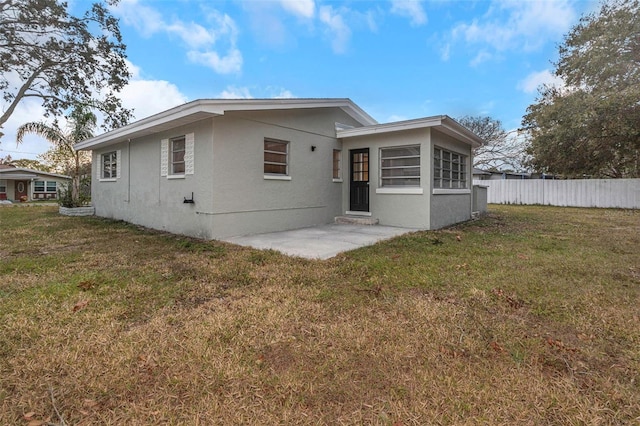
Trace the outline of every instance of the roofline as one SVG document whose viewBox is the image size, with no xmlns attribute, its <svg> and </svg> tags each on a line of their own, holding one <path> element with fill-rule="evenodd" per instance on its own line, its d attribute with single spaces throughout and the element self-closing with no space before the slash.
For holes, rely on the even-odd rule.
<svg viewBox="0 0 640 426">
<path fill-rule="evenodd" d="M 5 174 L 10 175 L 8 174 L 12 174 L 8 172 L 13 172 L 18 171 L 35 174 L 39 174 L 56 177 L 67 179 L 71 179 L 71 177 L 66 175 L 59 174 L 47 172 L 36 170 L 26 168 L 14 167 L 16 168 L 4 169 L 0 169 L 0 175 Z"/>
<path fill-rule="evenodd" d="M 434 116 L 409 120 L 373 125 L 357 128 L 341 130 L 338 131 L 338 138 L 346 138 L 402 131 L 425 128 L 438 127 L 445 133 L 458 138 L 475 148 L 481 145 L 483 141 L 480 137 L 447 115 Z"/>
<path fill-rule="evenodd" d="M 124 141 L 137 136 L 143 136 L 154 132 L 154 127 L 159 131 L 165 130 L 162 126 L 166 126 L 173 122 L 180 122 L 184 124 L 201 120 L 205 118 L 224 115 L 228 111 L 245 111 L 311 108 L 323 108 L 336 107 L 340 108 L 363 125 L 372 125 L 378 122 L 348 98 L 326 98 L 322 99 L 298 98 L 286 98 L 284 99 L 201 99 L 189 102 L 132 123 L 122 127 L 83 141 L 73 147 L 77 150 L 88 150 L 99 145 L 116 143 Z"/>
</svg>

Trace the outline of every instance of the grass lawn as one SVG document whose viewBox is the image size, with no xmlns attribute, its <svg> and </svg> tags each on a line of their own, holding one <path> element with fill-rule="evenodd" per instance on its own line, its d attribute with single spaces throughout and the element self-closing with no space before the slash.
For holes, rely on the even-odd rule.
<svg viewBox="0 0 640 426">
<path fill-rule="evenodd" d="M 177 424 L 331 424 L 423 425 L 428 424 L 640 424 L 640 211 L 491 205 L 491 213 L 482 219 L 442 231 L 413 233 L 325 261 L 304 260 L 214 241 L 203 241 L 146 230 L 129 224 L 94 218 L 61 217 L 55 207 L 0 207 L 0 425 Z"/>
</svg>

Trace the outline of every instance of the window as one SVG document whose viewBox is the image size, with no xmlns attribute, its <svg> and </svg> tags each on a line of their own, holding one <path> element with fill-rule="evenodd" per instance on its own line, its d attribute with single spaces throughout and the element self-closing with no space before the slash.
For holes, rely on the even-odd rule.
<svg viewBox="0 0 640 426">
<path fill-rule="evenodd" d="M 381 187 L 420 187 L 420 145 L 403 147 L 383 148 L 380 151 L 381 165 L 380 169 L 381 181 Z"/>
<path fill-rule="evenodd" d="M 181 175 L 185 174 L 185 152 L 186 148 L 185 141 L 185 137 L 180 137 L 171 140 L 171 175 Z"/>
<path fill-rule="evenodd" d="M 467 189 L 467 156 L 455 153 L 436 147 L 434 149 L 434 188 L 449 189 Z"/>
<path fill-rule="evenodd" d="M 7 185 L 5 180 L 0 180 L 0 193 L 6 193 L 6 189 Z"/>
<path fill-rule="evenodd" d="M 55 193 L 57 190 L 57 182 L 53 181 L 34 181 L 34 192 L 38 193 L 51 192 Z"/>
<path fill-rule="evenodd" d="M 342 177 L 341 172 L 341 151 L 334 148 L 333 153 L 333 179 L 336 180 L 341 180 Z"/>
<path fill-rule="evenodd" d="M 264 139 L 264 173 L 267 174 L 288 176 L 288 149 L 289 143 L 285 141 L 280 141 L 269 139 Z"/>
<path fill-rule="evenodd" d="M 195 158 L 194 154 L 195 148 L 195 133 L 188 133 L 188 134 L 168 139 L 162 139 L 160 145 L 160 175 L 172 179 L 185 179 L 187 175 L 194 175 L 195 171 Z"/>
<path fill-rule="evenodd" d="M 101 179 L 113 179 L 117 178 L 117 151 L 107 152 L 109 153 L 102 154 L 101 159 L 102 168 Z"/>
</svg>

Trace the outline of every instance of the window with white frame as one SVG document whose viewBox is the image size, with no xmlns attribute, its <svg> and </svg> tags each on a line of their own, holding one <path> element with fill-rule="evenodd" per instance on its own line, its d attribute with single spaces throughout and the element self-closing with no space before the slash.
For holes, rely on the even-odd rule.
<svg viewBox="0 0 640 426">
<path fill-rule="evenodd" d="M 442 149 L 443 148 L 435 147 L 434 150 L 434 188 L 439 189 L 467 189 L 467 156 Z"/>
<path fill-rule="evenodd" d="M 161 161 L 160 162 L 160 174 L 170 179 L 175 178 L 184 179 L 188 175 L 195 175 L 195 133 L 189 133 L 184 135 L 179 136 L 168 139 L 162 139 L 160 146 Z"/>
<path fill-rule="evenodd" d="M 341 150 L 335 149 L 333 151 L 333 178 L 334 180 L 338 180 L 342 179 L 341 162 Z"/>
<path fill-rule="evenodd" d="M 48 181 L 36 180 L 38 181 L 34 181 L 34 185 L 33 187 L 34 193 L 56 193 L 57 191 L 57 182 L 55 181 Z"/>
<path fill-rule="evenodd" d="M 264 174 L 269 175 L 277 175 L 288 176 L 289 172 L 289 142 L 264 138 Z"/>
<path fill-rule="evenodd" d="M 117 166 L 117 151 L 113 151 L 101 155 L 101 179 L 115 179 L 118 177 L 117 174 L 118 167 Z"/>
<path fill-rule="evenodd" d="M 7 187 L 6 180 L 0 180 L 0 193 L 6 193 Z"/>
<path fill-rule="evenodd" d="M 420 187 L 420 145 L 412 146 L 380 148 L 380 174 L 382 187 Z"/>
<path fill-rule="evenodd" d="M 171 140 L 171 175 L 181 175 L 185 174 L 185 158 L 186 146 L 185 137 L 184 136 L 172 139 Z"/>
</svg>

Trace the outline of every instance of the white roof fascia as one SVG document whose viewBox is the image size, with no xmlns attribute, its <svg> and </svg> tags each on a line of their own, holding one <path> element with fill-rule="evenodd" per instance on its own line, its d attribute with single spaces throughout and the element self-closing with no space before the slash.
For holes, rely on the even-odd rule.
<svg viewBox="0 0 640 426">
<path fill-rule="evenodd" d="M 41 171 L 25 168 L 14 168 L 10 169 L 0 169 L 0 179 L 6 179 L 10 177 L 15 179 L 17 175 L 18 176 L 24 176 L 18 178 L 30 179 L 37 178 L 37 175 L 43 175 L 61 178 L 66 179 L 71 179 L 71 177 L 66 175 L 59 174 Z M 22 174 L 14 173 L 10 173 L 15 171 L 23 172 Z"/>
<path fill-rule="evenodd" d="M 288 98 L 286 99 L 203 99 L 190 102 L 143 119 L 76 144 L 73 149 L 80 150 L 89 150 L 99 146 L 104 147 L 134 138 L 151 134 L 181 125 L 187 124 L 210 117 L 223 115 L 228 111 L 245 111 L 320 108 L 335 107 L 340 108 L 357 121 L 363 125 L 376 124 L 375 120 L 349 99 L 312 99 Z"/>
<path fill-rule="evenodd" d="M 474 147 L 480 146 L 482 140 L 476 135 L 446 115 L 443 115 L 382 124 L 351 129 L 340 130 L 336 133 L 338 138 L 346 138 L 403 131 L 424 128 L 436 128 L 440 131 L 456 138 Z"/>
</svg>

